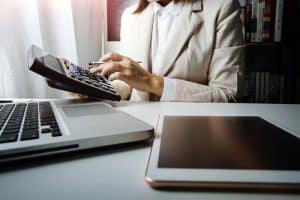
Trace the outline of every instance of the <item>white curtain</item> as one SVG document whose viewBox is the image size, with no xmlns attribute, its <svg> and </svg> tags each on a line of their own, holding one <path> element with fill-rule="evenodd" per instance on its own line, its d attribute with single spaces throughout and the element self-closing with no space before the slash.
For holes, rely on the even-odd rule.
<svg viewBox="0 0 300 200">
<path fill-rule="evenodd" d="M 53 54 L 66 58 L 75 63 L 77 63 L 81 66 L 85 66 L 89 61 L 98 59 L 101 55 L 102 22 L 103 0 L 0 0 L 0 98 L 64 98 L 68 96 L 68 93 L 49 88 L 46 84 L 43 78 L 28 70 L 26 55 L 27 50 L 30 45 L 34 44 Z"/>
</svg>

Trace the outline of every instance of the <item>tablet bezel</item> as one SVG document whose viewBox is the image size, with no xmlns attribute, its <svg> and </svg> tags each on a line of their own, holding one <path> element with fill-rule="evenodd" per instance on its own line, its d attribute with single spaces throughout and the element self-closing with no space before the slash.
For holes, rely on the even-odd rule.
<svg viewBox="0 0 300 200">
<path fill-rule="evenodd" d="M 240 170 L 232 169 L 234 170 L 222 169 L 196 169 L 162 168 L 158 168 L 158 162 L 160 149 L 161 137 L 163 125 L 163 121 L 166 116 L 181 117 L 184 115 L 177 116 L 175 115 L 160 115 L 157 124 L 155 132 L 155 140 L 154 140 L 146 171 L 146 181 L 153 187 L 203 187 L 226 188 L 258 188 L 256 187 L 265 188 L 300 189 L 300 171 L 282 170 Z M 256 115 L 242 115 L 237 114 L 233 115 L 188 115 L 185 117 L 196 116 L 209 116 L 220 117 L 232 116 L 239 117 L 237 116 L 250 117 L 259 117 L 288 132 L 298 137 L 293 131 L 286 128 L 269 119 Z"/>
</svg>

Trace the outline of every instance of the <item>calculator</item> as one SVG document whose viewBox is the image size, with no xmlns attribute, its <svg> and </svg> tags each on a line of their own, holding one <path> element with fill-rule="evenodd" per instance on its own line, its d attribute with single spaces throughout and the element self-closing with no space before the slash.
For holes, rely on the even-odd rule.
<svg viewBox="0 0 300 200">
<path fill-rule="evenodd" d="M 29 69 L 34 72 L 46 78 L 47 84 L 51 87 L 58 89 L 64 90 L 77 93 L 91 97 L 96 98 L 112 100 L 120 101 L 121 97 L 114 89 L 109 82 L 105 77 L 99 74 L 90 73 L 87 69 L 81 67 L 71 62 L 66 59 L 58 58 L 52 55 L 45 52 L 40 48 L 34 45 L 29 48 L 27 57 L 28 65 Z"/>
</svg>

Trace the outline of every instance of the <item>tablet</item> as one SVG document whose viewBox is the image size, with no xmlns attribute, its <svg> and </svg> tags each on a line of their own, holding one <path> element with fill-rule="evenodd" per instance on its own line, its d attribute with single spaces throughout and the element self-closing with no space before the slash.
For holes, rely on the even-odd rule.
<svg viewBox="0 0 300 200">
<path fill-rule="evenodd" d="M 157 124 L 156 135 L 148 163 L 146 174 L 146 181 L 153 187 L 188 187 L 215 188 L 274 189 L 300 190 L 300 139 L 289 131 L 279 127 L 275 123 L 257 116 L 160 116 Z"/>
</svg>

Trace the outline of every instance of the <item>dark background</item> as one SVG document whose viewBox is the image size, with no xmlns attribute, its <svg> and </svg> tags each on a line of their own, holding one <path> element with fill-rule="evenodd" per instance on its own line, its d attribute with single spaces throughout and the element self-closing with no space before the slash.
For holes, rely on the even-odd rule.
<svg viewBox="0 0 300 200">
<path fill-rule="evenodd" d="M 300 23 L 300 0 L 285 0 L 285 4 L 283 20 L 283 24 L 282 47 L 282 64 L 281 71 L 286 77 L 286 88 L 285 103 L 300 103 L 300 68 L 299 70 L 300 64 L 299 60 L 300 58 L 300 35 L 299 31 Z"/>
</svg>

